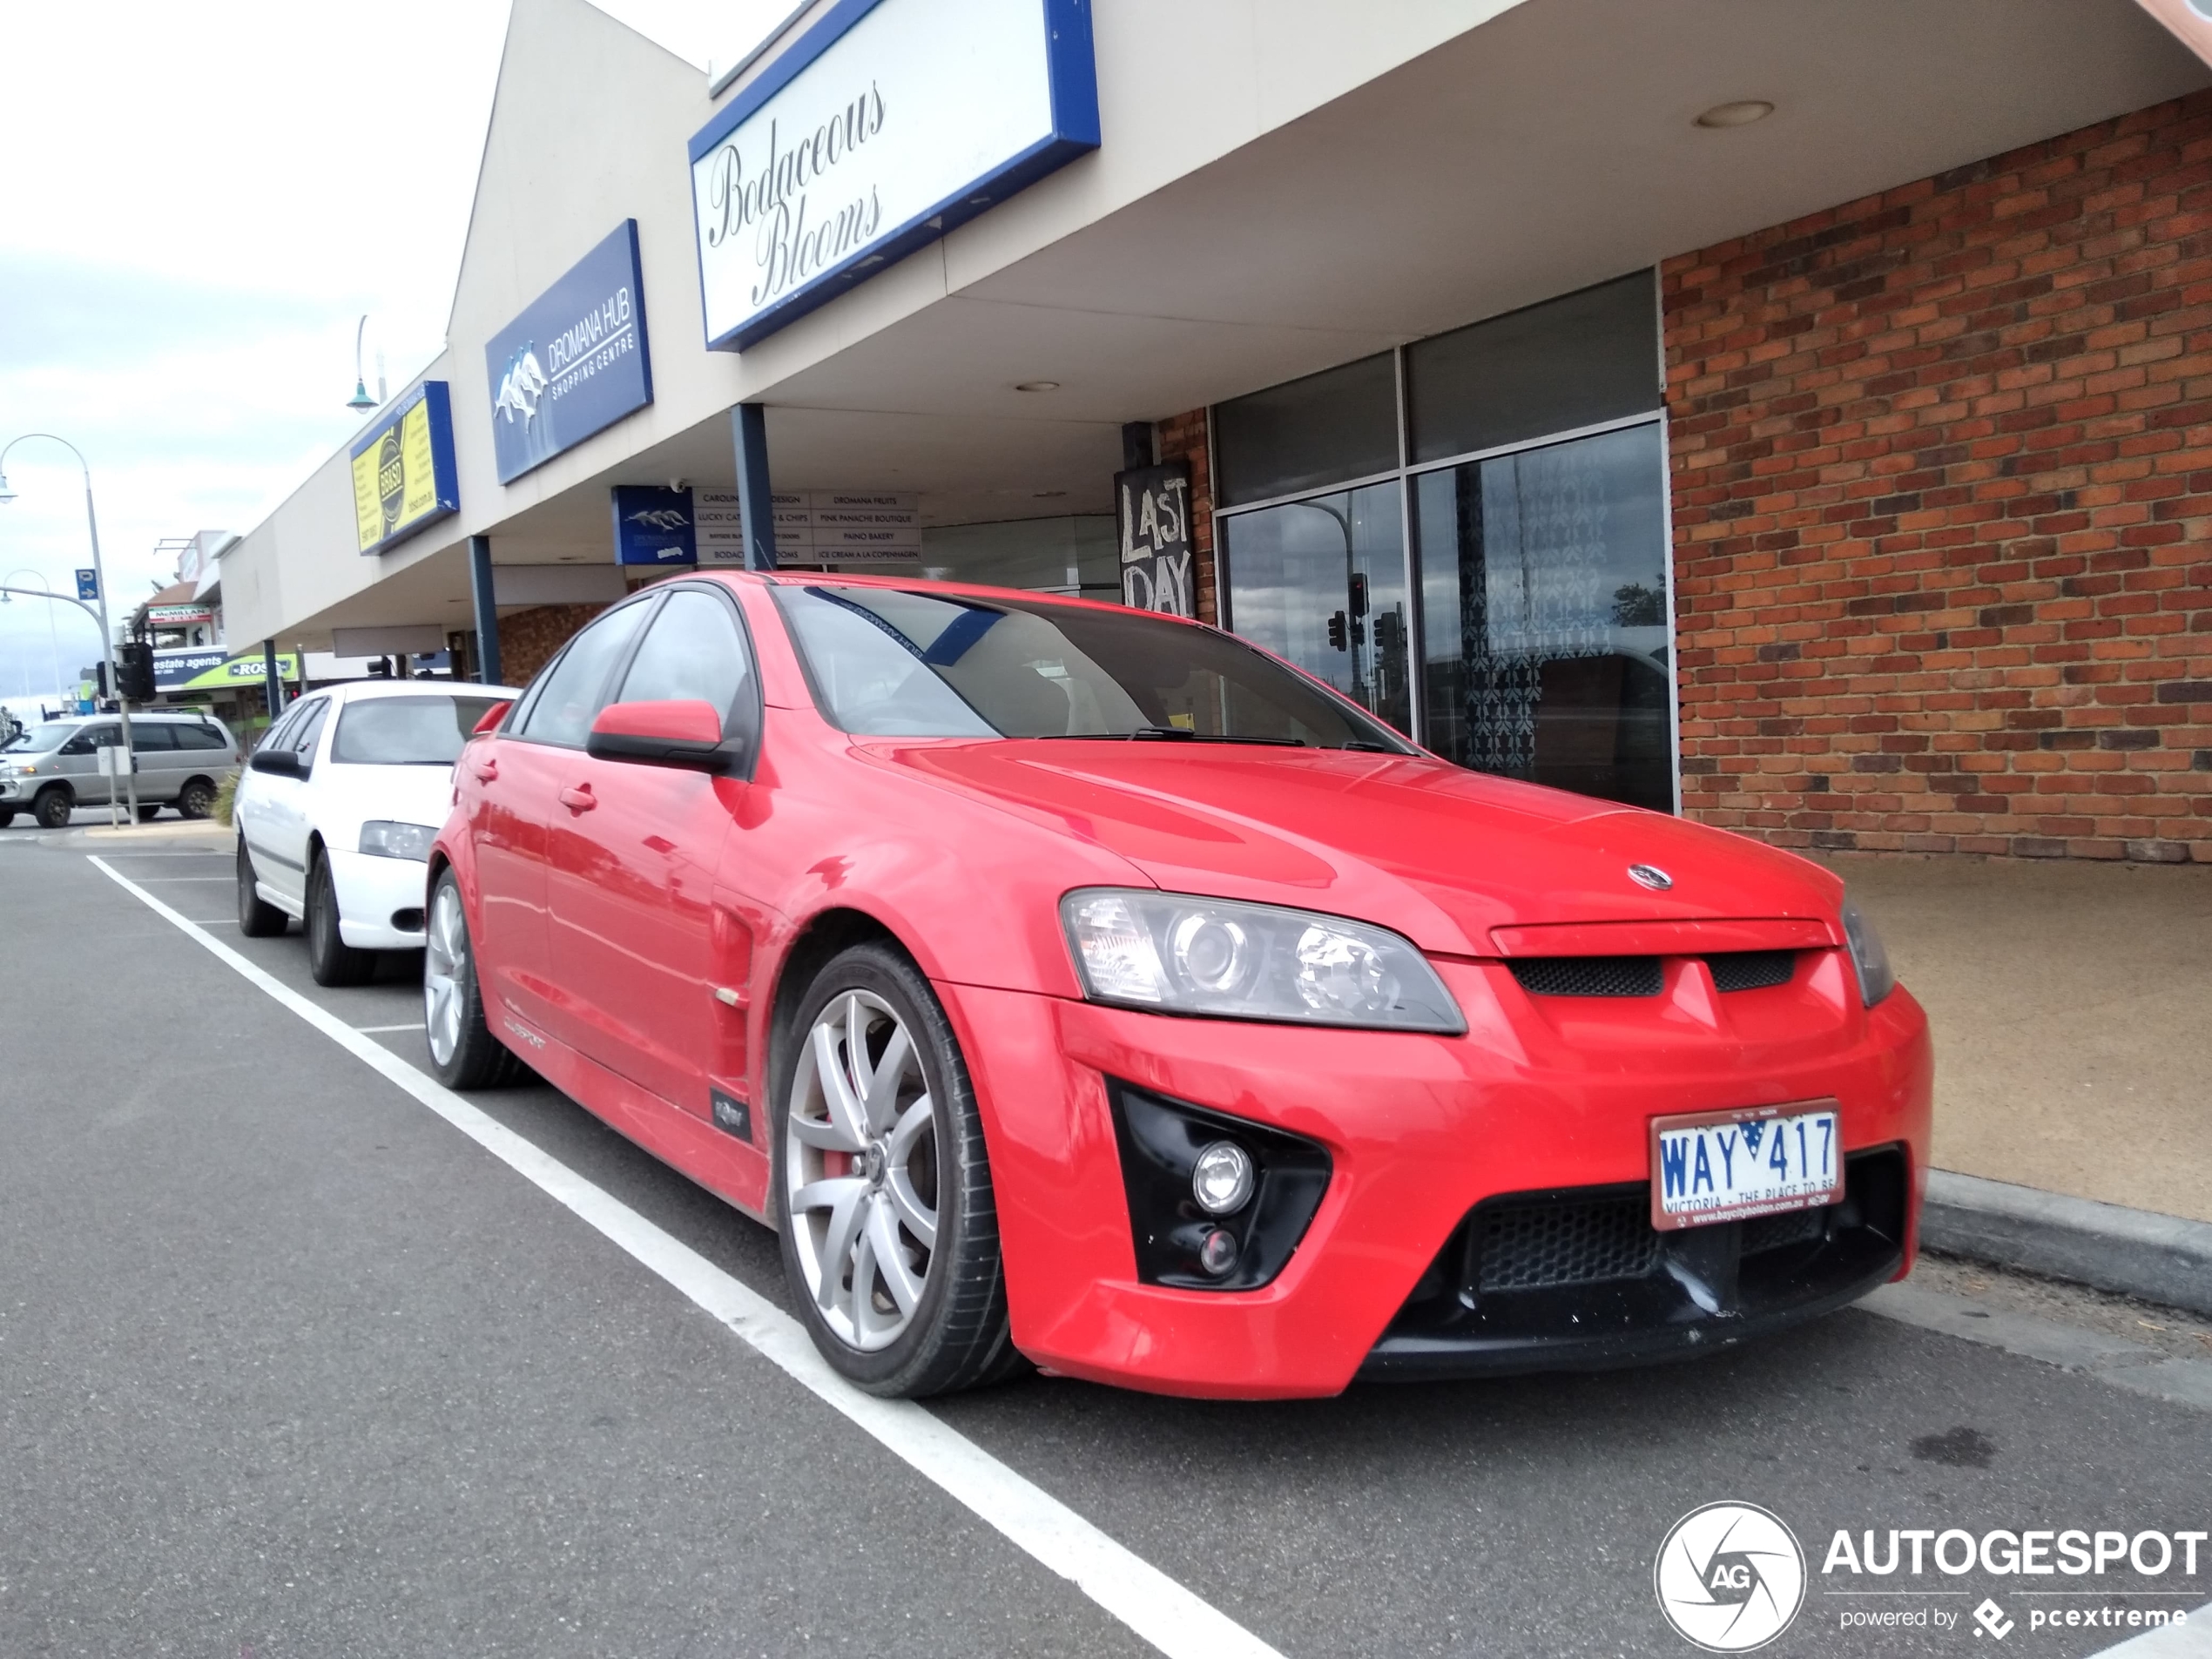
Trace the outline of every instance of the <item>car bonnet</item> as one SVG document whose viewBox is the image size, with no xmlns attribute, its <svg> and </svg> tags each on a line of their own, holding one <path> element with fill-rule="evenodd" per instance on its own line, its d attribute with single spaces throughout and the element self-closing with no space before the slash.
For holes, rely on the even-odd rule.
<svg viewBox="0 0 2212 1659">
<path fill-rule="evenodd" d="M 1175 742 L 1005 740 L 994 742 L 867 743 L 874 758 L 1025 813 L 1057 819 L 1070 833 L 1116 851 L 1164 889 L 1275 903 L 1356 917 L 1393 928 L 1430 952 L 1487 956 L 1515 947 L 1496 930 L 1597 923 L 1797 919 L 1825 930 L 1839 907 L 1841 882 L 1821 867 L 1755 841 L 1660 813 L 1464 770 L 1430 757 Z"/>
</svg>

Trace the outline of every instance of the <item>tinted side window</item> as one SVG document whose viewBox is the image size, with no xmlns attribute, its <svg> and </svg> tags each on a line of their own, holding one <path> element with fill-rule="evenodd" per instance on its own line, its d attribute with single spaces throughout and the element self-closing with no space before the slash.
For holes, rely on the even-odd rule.
<svg viewBox="0 0 2212 1659">
<path fill-rule="evenodd" d="M 725 738 L 749 723 L 752 672 L 748 650 L 728 605 L 714 594 L 692 588 L 671 593 L 646 634 L 625 678 L 618 700 L 625 702 L 671 699 L 706 700 L 722 717 Z M 746 710 L 738 711 L 740 697 L 746 700 Z"/>
<path fill-rule="evenodd" d="M 320 698 L 305 705 L 300 725 L 294 729 L 287 745 L 299 755 L 303 764 L 311 764 L 331 705 L 328 698 Z"/>
<path fill-rule="evenodd" d="M 177 745 L 174 736 L 175 728 L 167 725 L 143 722 L 134 724 L 132 730 L 132 739 L 134 751 L 140 753 L 172 751 Z"/>
<path fill-rule="evenodd" d="M 571 642 L 536 696 L 520 736 L 536 741 L 581 747 L 595 718 L 608 698 L 610 678 L 651 607 L 644 603 L 623 605 L 590 624 Z"/>
<path fill-rule="evenodd" d="M 120 745 L 121 740 L 119 723 L 111 723 L 83 728 L 60 750 L 63 754 L 76 756 L 94 754 L 99 747 Z"/>
<path fill-rule="evenodd" d="M 227 747 L 222 733 L 215 728 L 198 725 L 183 725 L 173 728 L 177 746 L 185 750 L 219 751 Z"/>
</svg>

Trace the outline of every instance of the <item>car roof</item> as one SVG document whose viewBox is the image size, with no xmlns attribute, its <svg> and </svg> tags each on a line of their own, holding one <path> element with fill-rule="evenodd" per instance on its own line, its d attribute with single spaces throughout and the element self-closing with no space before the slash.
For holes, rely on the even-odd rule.
<svg viewBox="0 0 2212 1659">
<path fill-rule="evenodd" d="M 1167 612 L 1140 610 L 1108 601 L 995 585 L 937 580 L 916 575 L 909 576 L 803 571 L 755 571 L 715 570 L 691 573 L 721 580 L 732 585 L 789 586 L 836 585 L 840 587 L 871 588 L 953 595 L 991 600 L 1012 600 L 1022 604 L 1133 615 L 1204 627 L 1209 625 Z M 650 587 L 637 590 L 641 594 L 652 590 Z"/>
<path fill-rule="evenodd" d="M 305 695 L 326 695 L 347 702 L 388 698 L 464 695 L 487 698 L 496 701 L 520 698 L 520 689 L 462 681 L 351 680 L 320 689 Z"/>
</svg>

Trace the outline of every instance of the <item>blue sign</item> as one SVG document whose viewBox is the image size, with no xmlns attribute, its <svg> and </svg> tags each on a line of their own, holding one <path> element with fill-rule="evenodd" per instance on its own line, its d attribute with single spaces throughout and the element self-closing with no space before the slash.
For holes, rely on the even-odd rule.
<svg viewBox="0 0 2212 1659">
<path fill-rule="evenodd" d="M 695 509 L 692 490 L 654 486 L 615 486 L 612 494 L 617 563 L 624 565 L 661 565 L 697 563 L 698 551 Z"/>
<path fill-rule="evenodd" d="M 743 349 L 1101 145 L 1090 0 L 837 0 L 691 138 L 689 148 L 705 335 L 709 348 Z"/>
<path fill-rule="evenodd" d="M 74 571 L 78 600 L 89 603 L 97 603 L 99 597 L 97 572 L 94 569 L 78 569 Z"/>
<path fill-rule="evenodd" d="M 350 454 L 358 553 L 377 554 L 436 520 L 458 511 L 458 486 L 448 382 L 427 380 L 403 395 L 352 446 Z"/>
<path fill-rule="evenodd" d="M 509 482 L 653 401 L 636 221 L 627 219 L 488 343 L 485 349 L 497 474 L 502 484 Z"/>
</svg>

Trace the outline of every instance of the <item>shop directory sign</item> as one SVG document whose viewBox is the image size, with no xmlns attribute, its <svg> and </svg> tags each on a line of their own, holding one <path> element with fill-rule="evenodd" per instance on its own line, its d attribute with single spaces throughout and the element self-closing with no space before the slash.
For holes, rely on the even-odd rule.
<svg viewBox="0 0 2212 1659">
<path fill-rule="evenodd" d="M 403 395 L 351 448 L 352 482 L 357 523 L 357 550 L 363 555 L 378 553 L 442 517 L 458 511 L 458 487 L 448 383 L 434 381 L 421 382 Z"/>
<path fill-rule="evenodd" d="M 496 469 L 502 485 L 653 401 L 636 221 L 629 219 L 485 345 Z"/>
<path fill-rule="evenodd" d="M 710 348 L 742 349 L 1100 144 L 1089 0 L 841 0 L 696 135 L 690 146 L 706 339 Z"/>
</svg>

